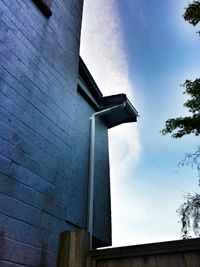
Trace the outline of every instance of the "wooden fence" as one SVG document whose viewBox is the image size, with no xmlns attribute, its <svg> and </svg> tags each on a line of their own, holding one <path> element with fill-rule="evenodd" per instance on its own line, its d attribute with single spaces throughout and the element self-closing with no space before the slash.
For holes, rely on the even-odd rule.
<svg viewBox="0 0 200 267">
<path fill-rule="evenodd" d="M 200 238 L 157 243 L 148 244 L 131 246 L 105 249 L 100 249 L 88 251 L 88 233 L 83 230 L 66 233 L 62 233 L 59 246 L 57 267 L 200 267 Z"/>
<path fill-rule="evenodd" d="M 141 245 L 132 246 L 89 251 L 86 257 L 86 267 L 200 267 L 200 238 L 197 239 L 183 240 Z"/>
</svg>

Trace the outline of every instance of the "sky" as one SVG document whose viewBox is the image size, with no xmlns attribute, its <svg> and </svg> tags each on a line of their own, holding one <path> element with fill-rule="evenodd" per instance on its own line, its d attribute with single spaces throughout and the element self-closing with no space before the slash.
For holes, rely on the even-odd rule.
<svg viewBox="0 0 200 267">
<path fill-rule="evenodd" d="M 199 192 L 197 172 L 189 168 L 179 168 L 178 164 L 184 157 L 185 153 L 195 151 L 199 142 L 199 137 L 187 136 L 180 139 L 172 139 L 170 135 L 162 136 L 160 132 L 164 127 L 165 121 L 169 118 L 187 115 L 187 110 L 182 106 L 188 97 L 182 94 L 183 89 L 180 85 L 187 79 L 194 79 L 198 77 L 200 70 L 199 49 L 200 41 L 195 28 L 184 21 L 182 14 L 189 1 L 182 0 L 176 1 L 172 0 L 164 1 L 153 0 L 149 1 L 143 0 L 85 0 L 82 27 L 80 53 L 92 75 L 104 96 L 125 92 L 139 113 L 138 123 L 124 124 L 109 130 L 110 169 L 111 179 L 112 223 L 112 232 L 113 246 L 121 246 L 181 239 L 181 225 L 176 211 L 183 201 L 183 195 L 188 192 Z"/>
</svg>

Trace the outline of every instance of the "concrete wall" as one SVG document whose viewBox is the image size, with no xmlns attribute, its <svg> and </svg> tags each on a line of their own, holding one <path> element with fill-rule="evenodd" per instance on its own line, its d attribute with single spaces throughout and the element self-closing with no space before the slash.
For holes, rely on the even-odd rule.
<svg viewBox="0 0 200 267">
<path fill-rule="evenodd" d="M 31 266 L 43 266 L 47 267 L 56 265 L 56 257 L 57 245 L 60 232 L 75 228 L 70 222 L 77 224 L 81 227 L 85 226 L 84 209 L 86 200 L 75 204 L 78 199 L 79 194 L 85 198 L 85 188 L 81 192 L 80 185 L 86 183 L 79 183 L 78 179 L 86 179 L 81 168 L 78 178 L 76 169 L 81 165 L 77 160 L 74 154 L 76 141 L 79 136 L 76 125 L 77 115 L 79 108 L 77 89 L 77 76 L 79 57 L 79 50 L 82 9 L 82 0 L 53 0 L 51 6 L 52 15 L 48 20 L 31 0 L 0 0 L 0 141 L 0 266 L 4 267 Z"/>
</svg>

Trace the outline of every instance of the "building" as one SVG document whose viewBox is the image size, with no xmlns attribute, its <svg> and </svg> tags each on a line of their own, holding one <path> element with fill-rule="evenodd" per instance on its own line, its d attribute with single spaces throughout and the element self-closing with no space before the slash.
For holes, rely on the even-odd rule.
<svg viewBox="0 0 200 267">
<path fill-rule="evenodd" d="M 137 113 L 124 94 L 107 97 L 103 97 L 87 68 L 79 55 L 80 37 L 83 0 L 16 0 L 12 1 L 0 0 L 0 147 L 0 266 L 5 267 L 29 266 L 42 267 L 56 266 L 57 249 L 60 232 L 88 227 L 88 186 L 90 159 L 90 117 L 96 112 L 121 105 L 121 108 L 105 114 L 96 119 L 96 124 L 94 170 L 94 199 L 93 230 L 93 247 L 111 245 L 110 187 L 109 178 L 108 129 L 122 123 L 136 121 Z"/>
</svg>

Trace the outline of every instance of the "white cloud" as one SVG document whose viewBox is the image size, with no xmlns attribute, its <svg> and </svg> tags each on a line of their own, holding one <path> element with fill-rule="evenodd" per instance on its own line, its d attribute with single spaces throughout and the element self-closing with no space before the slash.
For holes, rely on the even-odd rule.
<svg viewBox="0 0 200 267">
<path fill-rule="evenodd" d="M 155 170 L 151 173 L 151 168 L 145 172 L 141 172 L 145 166 L 139 170 L 140 174 L 134 168 L 137 164 L 141 151 L 141 147 L 137 125 L 135 122 L 134 124 L 121 125 L 110 130 L 109 136 L 110 142 L 110 158 L 112 190 L 113 246 L 116 246 L 176 239 L 180 237 L 180 226 L 177 222 L 179 218 L 176 213 L 176 210 L 183 201 L 181 192 L 195 191 L 195 182 L 185 178 L 192 176 L 189 172 L 180 174 L 173 174 L 166 165 L 163 170 Z M 116 0 L 85 0 L 81 49 L 81 55 L 102 92 L 106 95 L 126 93 L 137 109 L 137 105 L 134 95 L 134 89 L 129 78 L 127 59 L 123 46 L 122 31 L 118 14 L 116 7 Z M 181 15 L 182 15 L 184 8 L 188 4 L 187 0 L 172 2 L 171 7 L 174 13 L 170 20 L 177 38 L 182 38 L 184 45 L 193 44 L 197 48 L 198 37 L 195 28 L 185 22 Z M 198 77 L 199 61 L 194 61 L 191 56 L 191 62 L 183 65 L 173 73 L 176 74 L 167 82 L 175 88 L 188 77 L 190 79 Z M 138 10 L 140 0 L 131 1 L 127 0 L 126 3 L 134 13 L 136 8 L 142 24 L 144 23 L 142 10 Z M 175 98 L 177 103 L 184 103 L 183 96 L 177 94 Z M 176 110 L 171 110 L 173 117 Z M 152 141 L 153 136 L 147 136 Z M 177 112 L 180 110 L 177 105 Z"/>
<path fill-rule="evenodd" d="M 115 94 L 124 92 L 128 94 L 128 97 L 133 99 L 133 93 L 132 86 L 129 81 L 129 77 L 126 55 L 123 50 L 122 35 L 120 25 L 120 20 L 116 10 L 115 1 L 97 0 L 96 1 L 86 0 L 84 5 L 84 9 L 81 42 L 81 55 L 89 68 L 94 78 L 104 95 Z"/>
<path fill-rule="evenodd" d="M 128 97 L 134 105 L 136 105 L 132 85 L 129 79 L 128 65 L 126 56 L 123 46 L 123 41 L 119 16 L 117 10 L 115 0 L 85 0 L 84 7 L 81 42 L 81 55 L 97 84 L 104 95 L 109 95 L 121 93 L 126 93 Z M 121 212 L 118 207 L 121 200 L 118 191 L 119 189 L 125 192 L 127 188 L 125 179 L 128 175 L 129 170 L 135 166 L 139 158 L 141 148 L 137 124 L 125 124 L 112 129 L 109 134 L 109 140 L 111 176 L 113 224 L 113 239 L 120 244 L 121 236 L 117 234 L 121 228 L 123 229 L 127 229 L 127 233 L 123 236 L 128 236 L 129 234 L 128 220 L 120 221 L 120 214 Z M 127 190 L 127 193 L 120 196 L 124 198 L 122 201 L 129 202 L 132 197 L 132 192 Z M 135 215 L 131 214 L 129 209 L 126 209 L 124 216 L 130 217 Z"/>
</svg>

